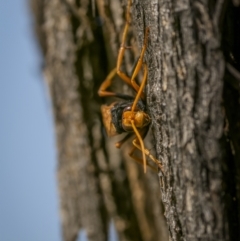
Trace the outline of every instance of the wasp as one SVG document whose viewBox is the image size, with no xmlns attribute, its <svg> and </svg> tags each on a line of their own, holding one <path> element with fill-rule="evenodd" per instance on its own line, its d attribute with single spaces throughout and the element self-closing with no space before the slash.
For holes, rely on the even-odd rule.
<svg viewBox="0 0 240 241">
<path fill-rule="evenodd" d="M 144 169 L 144 173 L 146 173 L 147 166 L 152 167 L 146 160 L 147 155 L 163 172 L 163 168 L 161 162 L 151 155 L 149 150 L 145 148 L 143 140 L 148 132 L 150 126 L 151 120 L 146 108 L 146 103 L 144 91 L 144 88 L 146 84 L 148 73 L 148 68 L 146 64 L 143 60 L 145 52 L 147 48 L 149 32 L 149 26 L 145 30 L 143 45 L 140 54 L 140 56 L 136 64 L 131 77 L 127 76 L 121 69 L 121 65 L 123 60 L 125 49 L 130 48 L 125 45 L 130 22 L 130 9 L 133 2 L 130 0 L 128 2 L 126 13 L 126 22 L 123 33 L 121 44 L 118 55 L 116 67 L 110 72 L 99 88 L 98 93 L 100 97 L 116 97 L 122 99 L 123 101 L 113 103 L 109 105 L 102 105 L 101 109 L 104 126 L 109 137 L 114 136 L 126 132 L 127 134 L 123 139 L 115 144 L 117 148 L 120 148 L 124 142 L 125 142 L 130 138 L 135 135 L 135 137 L 132 142 L 133 147 L 129 154 L 134 160 L 142 164 Z M 111 92 L 107 90 L 112 83 L 113 78 L 117 75 L 137 93 L 135 97 L 119 93 Z M 135 79 L 142 68 L 143 68 L 143 77 L 140 86 L 137 84 Z M 136 148 L 142 152 L 142 159 L 137 158 L 133 154 Z"/>
</svg>

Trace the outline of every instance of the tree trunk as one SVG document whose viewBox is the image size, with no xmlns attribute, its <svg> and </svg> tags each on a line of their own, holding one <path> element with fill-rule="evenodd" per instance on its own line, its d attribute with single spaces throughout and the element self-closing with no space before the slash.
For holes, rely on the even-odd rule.
<svg viewBox="0 0 240 241">
<path fill-rule="evenodd" d="M 149 41 L 145 57 L 148 68 L 148 80 L 146 88 L 147 107 L 151 117 L 154 140 L 148 139 L 148 145 L 156 147 L 156 157 L 163 162 L 164 173 L 158 172 L 159 180 L 154 172 L 149 171 L 144 176 L 142 167 L 131 161 L 127 154 L 132 143 L 125 144 L 121 152 L 114 147 L 114 143 L 122 137 L 108 139 L 104 133 L 100 111 L 100 105 L 106 101 L 97 97 L 97 90 L 107 75 L 115 66 L 125 21 L 125 12 L 127 1 L 87 0 L 31 0 L 36 20 L 36 30 L 44 55 L 44 74 L 50 89 L 55 117 L 56 131 L 58 147 L 58 176 L 64 241 L 75 241 L 81 228 L 87 231 L 88 240 L 93 241 L 107 240 L 108 226 L 111 219 L 114 223 L 120 240 L 164 241 L 169 239 L 173 241 L 184 240 L 188 241 L 199 240 L 240 240 L 239 230 L 240 168 L 240 116 L 239 105 L 240 75 L 239 26 L 240 20 L 239 1 L 189 1 L 134 0 L 131 9 L 132 15 L 131 26 L 127 42 L 131 49 L 126 51 L 122 68 L 130 77 L 132 67 L 140 52 L 146 27 L 150 28 Z M 117 77 L 111 89 L 121 89 L 125 94 L 131 91 Z"/>
</svg>

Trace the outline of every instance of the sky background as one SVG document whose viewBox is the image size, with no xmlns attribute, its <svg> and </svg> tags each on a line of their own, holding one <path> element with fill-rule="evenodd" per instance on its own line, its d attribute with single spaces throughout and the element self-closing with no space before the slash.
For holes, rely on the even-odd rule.
<svg viewBox="0 0 240 241">
<path fill-rule="evenodd" d="M 42 76 L 41 68 L 43 61 L 33 30 L 33 21 L 28 3 L 28 0 L 0 0 L 0 241 L 62 241 L 61 234 L 56 175 L 56 164 L 57 166 L 55 139 L 51 104 L 47 89 Z M 113 224 L 112 223 L 109 232 L 109 241 L 116 241 L 117 239 Z M 81 231 L 79 236 L 78 241 L 87 241 L 85 232 Z"/>
<path fill-rule="evenodd" d="M 43 80 L 41 71 L 42 61 L 40 52 L 33 31 L 32 17 L 27 0 L 0 0 L 0 241 L 61 241 L 60 219 L 58 209 L 58 198 L 56 176 L 56 152 L 54 136 L 53 119 L 51 111 L 51 105 L 47 89 Z M 111 224 L 109 241 L 116 240 L 116 236 L 113 226 Z M 86 241 L 86 236 L 84 232 L 80 232 L 79 240 Z"/>
<path fill-rule="evenodd" d="M 40 67 L 42 62 L 40 53 L 32 29 L 32 22 L 29 8 L 26 0 L 1 0 L 0 3 L 0 241 L 57 241 L 61 240 L 60 222 L 58 212 L 58 202 L 55 169 L 56 171 L 56 155 L 53 125 L 53 120 L 51 112 L 51 105 L 42 76 Z"/>
</svg>

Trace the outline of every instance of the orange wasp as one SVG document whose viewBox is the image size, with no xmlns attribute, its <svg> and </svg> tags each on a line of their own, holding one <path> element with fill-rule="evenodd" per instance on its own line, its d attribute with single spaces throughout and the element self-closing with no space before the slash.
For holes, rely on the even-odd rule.
<svg viewBox="0 0 240 241">
<path fill-rule="evenodd" d="M 120 102 L 115 102 L 110 105 L 103 105 L 101 108 L 103 118 L 103 122 L 107 132 L 108 136 L 114 136 L 126 132 L 128 133 L 122 140 L 116 143 L 116 147 L 120 148 L 124 142 L 134 135 L 136 135 L 132 143 L 133 147 L 129 154 L 134 160 L 142 164 L 144 168 L 144 172 L 146 173 L 146 166 L 153 167 L 146 163 L 146 154 L 163 172 L 163 168 L 161 162 L 151 155 L 148 149 L 145 148 L 143 140 L 148 132 L 151 121 L 150 115 L 146 112 L 145 97 L 143 90 L 147 80 L 148 70 L 147 66 L 143 61 L 144 54 L 146 50 L 148 41 L 149 28 L 146 28 L 144 37 L 144 41 L 140 56 L 134 69 L 131 77 L 129 77 L 120 69 L 126 47 L 125 44 L 129 26 L 130 18 L 130 8 L 133 1 L 129 0 L 128 2 L 126 14 L 126 22 L 124 30 L 117 60 L 117 65 L 109 74 L 105 80 L 101 85 L 98 92 L 99 96 L 104 97 L 117 97 L 125 100 Z M 135 97 L 123 94 L 108 91 L 107 89 L 111 84 L 113 79 L 116 74 L 126 83 L 134 89 L 137 94 Z M 136 83 L 135 79 L 142 67 L 143 67 L 143 77 L 140 86 Z M 142 152 L 142 160 L 132 155 L 133 153 L 136 148 Z"/>
</svg>

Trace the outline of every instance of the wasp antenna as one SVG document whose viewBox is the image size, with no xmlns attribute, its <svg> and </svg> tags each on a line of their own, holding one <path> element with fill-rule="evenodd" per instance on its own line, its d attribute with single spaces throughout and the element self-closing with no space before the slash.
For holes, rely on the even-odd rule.
<svg viewBox="0 0 240 241">
<path fill-rule="evenodd" d="M 145 149 L 144 144 L 142 138 L 134 124 L 134 122 L 135 121 L 131 120 L 132 127 L 137 137 L 141 147 L 142 155 L 143 159 L 144 173 L 146 173 L 146 165 L 147 167 L 146 160 Z"/>
</svg>

